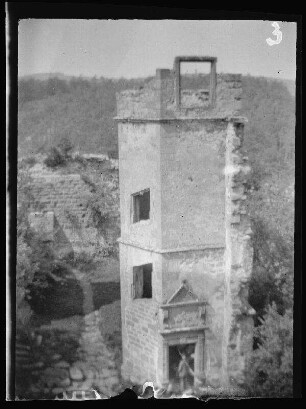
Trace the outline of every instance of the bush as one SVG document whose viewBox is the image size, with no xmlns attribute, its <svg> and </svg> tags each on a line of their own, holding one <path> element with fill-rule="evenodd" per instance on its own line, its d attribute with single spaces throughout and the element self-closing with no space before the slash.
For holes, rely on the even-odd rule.
<svg viewBox="0 0 306 409">
<path fill-rule="evenodd" d="M 58 146 L 58 148 L 64 157 L 64 158 L 68 159 L 67 158 L 71 156 L 70 155 L 73 148 L 73 146 L 69 138 L 65 137 L 61 139 L 57 146 Z"/>
<path fill-rule="evenodd" d="M 47 157 L 44 162 L 46 165 L 47 166 L 53 168 L 63 165 L 66 161 L 65 157 L 63 156 L 59 150 L 55 147 L 51 147 L 48 153 L 47 152 Z"/>
<path fill-rule="evenodd" d="M 110 159 L 118 159 L 118 147 L 115 148 L 117 149 L 109 149 L 107 152 L 107 154 Z"/>
<path fill-rule="evenodd" d="M 17 242 L 17 254 L 16 277 L 16 294 L 17 316 L 19 311 L 18 308 L 21 303 L 27 296 L 29 292 L 28 285 L 32 283 L 36 272 L 38 267 L 35 263 L 32 262 L 32 256 L 33 252 L 30 246 L 25 241 L 24 237 L 18 237 Z"/>
<path fill-rule="evenodd" d="M 94 256 L 90 254 L 85 251 L 83 251 L 79 253 L 74 253 L 72 252 L 67 254 L 63 257 L 62 257 L 61 261 L 65 263 L 71 268 L 75 268 L 79 270 L 87 272 L 93 270 L 95 267 Z"/>
<path fill-rule="evenodd" d="M 56 293 L 59 288 L 63 288 L 66 286 L 70 287 L 75 280 L 75 277 L 69 266 L 56 259 L 48 259 L 46 255 L 39 262 L 39 269 L 36 273 L 32 282 L 28 287 L 29 293 L 26 299 L 33 310 L 33 311 L 44 314 L 51 311 L 56 310 L 55 299 Z M 67 300 L 63 300 L 65 303 Z"/>
<path fill-rule="evenodd" d="M 29 156 L 25 158 L 21 161 L 23 162 L 21 166 L 24 165 L 31 167 L 35 165 L 37 162 L 37 158 L 33 156 Z"/>
<path fill-rule="evenodd" d="M 19 166 L 17 178 L 17 190 L 18 194 L 17 197 L 18 201 L 17 206 L 17 233 L 16 276 L 16 293 L 17 321 L 18 319 L 18 315 L 23 312 L 19 308 L 25 298 L 28 294 L 28 285 L 33 282 L 35 273 L 38 269 L 38 265 L 33 259 L 33 255 L 34 251 L 30 244 L 31 237 L 32 237 L 28 221 L 28 207 L 33 198 L 31 190 L 31 182 L 32 180 L 27 171 L 23 166 Z"/>
<path fill-rule="evenodd" d="M 247 376 L 247 383 L 249 392 L 252 396 L 285 398 L 286 397 L 292 397 L 293 367 L 293 316 L 291 310 L 287 310 L 284 315 L 280 315 L 277 311 L 276 305 L 272 304 L 269 308 L 263 319 L 261 319 L 261 325 L 256 328 L 255 333 L 259 341 L 259 347 L 250 355 Z"/>
<path fill-rule="evenodd" d="M 83 181 L 90 187 L 91 195 L 87 201 L 86 206 L 90 211 L 93 222 L 95 226 L 101 234 L 106 234 L 106 230 L 110 222 L 112 217 L 114 218 L 118 217 L 118 210 L 114 202 L 114 198 L 111 192 L 104 186 L 102 186 L 95 182 L 89 177 L 85 174 L 81 175 Z"/>
<path fill-rule="evenodd" d="M 67 138 L 62 138 L 58 144 L 55 147 L 51 147 L 47 153 L 47 157 L 44 162 L 48 167 L 54 168 L 56 167 L 65 165 L 70 158 L 71 151 L 73 147 L 70 140 Z"/>
<path fill-rule="evenodd" d="M 43 234 L 39 234 L 31 229 L 28 220 L 28 216 L 30 205 L 34 200 L 31 188 L 32 184 L 32 179 L 26 169 L 19 165 L 18 173 L 17 188 L 18 195 L 17 196 L 17 254 L 16 277 L 16 292 L 17 318 L 23 314 L 22 300 L 30 301 L 34 294 L 38 294 L 49 286 L 50 282 L 50 278 L 56 274 L 56 259 L 51 245 L 45 241 Z"/>
</svg>

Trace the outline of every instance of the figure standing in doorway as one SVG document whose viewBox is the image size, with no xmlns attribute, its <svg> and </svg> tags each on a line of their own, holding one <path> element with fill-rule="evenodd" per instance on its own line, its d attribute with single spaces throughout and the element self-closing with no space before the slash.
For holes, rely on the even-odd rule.
<svg viewBox="0 0 306 409">
<path fill-rule="evenodd" d="M 178 369 L 178 373 L 180 381 L 180 388 L 182 393 L 187 387 L 187 380 L 188 374 L 194 376 L 194 372 L 193 371 L 189 365 L 188 360 L 187 362 L 187 357 L 185 353 L 182 353 L 181 356 L 181 361 L 179 362 Z"/>
</svg>

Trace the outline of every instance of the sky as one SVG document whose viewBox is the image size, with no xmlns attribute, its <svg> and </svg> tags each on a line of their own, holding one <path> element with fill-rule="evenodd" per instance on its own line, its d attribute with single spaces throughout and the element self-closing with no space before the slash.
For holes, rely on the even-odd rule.
<svg viewBox="0 0 306 409">
<path fill-rule="evenodd" d="M 295 79 L 296 69 L 296 23 L 277 21 L 282 38 L 279 44 L 269 45 L 265 39 L 277 40 L 277 35 L 271 33 L 276 29 L 272 25 L 273 21 L 245 20 L 102 20 L 28 19 L 19 21 L 18 36 L 18 76 L 40 73 L 60 73 L 77 76 L 116 78 L 120 77 L 133 78 L 154 75 L 157 68 L 172 68 L 175 56 L 214 56 L 218 58 L 217 72 L 238 73 L 286 79 Z"/>
</svg>

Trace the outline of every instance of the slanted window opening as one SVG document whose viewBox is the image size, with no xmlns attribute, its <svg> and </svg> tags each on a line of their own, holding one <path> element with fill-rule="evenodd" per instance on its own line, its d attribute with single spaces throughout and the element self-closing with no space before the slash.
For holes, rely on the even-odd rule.
<svg viewBox="0 0 306 409">
<path fill-rule="evenodd" d="M 142 220 L 146 220 L 150 219 L 150 189 L 146 189 L 144 190 L 139 192 L 132 195 L 132 219 L 133 223 L 136 223 Z"/>
<path fill-rule="evenodd" d="M 132 299 L 143 298 L 152 298 L 152 263 L 142 265 L 133 267 L 133 274 L 132 295 Z"/>
</svg>

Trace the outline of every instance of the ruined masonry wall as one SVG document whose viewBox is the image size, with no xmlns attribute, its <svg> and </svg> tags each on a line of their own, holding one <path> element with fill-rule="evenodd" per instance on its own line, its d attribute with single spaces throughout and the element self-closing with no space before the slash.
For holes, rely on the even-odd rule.
<svg viewBox="0 0 306 409">
<path fill-rule="evenodd" d="M 156 318 L 157 308 L 155 304 L 145 305 L 144 304 L 143 300 L 137 300 L 131 307 L 125 310 L 125 321 L 127 337 L 127 341 L 124 346 L 125 362 L 125 367 L 124 372 L 128 374 L 131 381 L 142 383 L 144 381 L 149 381 L 151 382 L 156 380 L 155 367 L 155 360 L 157 356 L 158 343 L 157 336 L 157 329 Z"/>
<path fill-rule="evenodd" d="M 158 331 L 158 307 L 161 296 L 161 259 L 158 254 L 146 251 L 120 243 L 120 268 L 122 332 L 123 355 L 122 376 L 134 382 L 152 381 L 156 379 L 156 361 L 158 353 L 159 336 Z M 152 276 L 152 299 L 132 299 L 131 294 L 131 289 L 133 273 L 133 266 L 141 265 L 148 263 L 152 263 L 153 267 Z"/>
<path fill-rule="evenodd" d="M 223 372 L 224 382 L 236 384 L 243 383 L 247 351 L 252 351 L 253 333 L 253 320 L 252 316 L 255 312 L 248 303 L 248 291 L 247 282 L 251 274 L 253 253 L 250 239 L 251 231 L 249 218 L 247 214 L 245 205 L 246 195 L 245 183 L 249 167 L 247 163 L 247 158 L 243 157 L 242 150 L 244 124 L 231 121 L 228 126 L 226 145 L 227 145 L 226 162 L 226 233 L 225 280 L 223 354 Z"/>
<path fill-rule="evenodd" d="M 179 286 L 183 279 L 187 279 L 190 286 L 199 299 L 208 301 L 206 320 L 209 330 L 205 330 L 204 368 L 206 380 L 211 385 L 218 385 L 222 366 L 222 343 L 224 304 L 224 284 L 225 268 L 224 248 L 210 249 L 163 254 L 163 271 L 166 272 L 163 277 L 163 296 L 164 302 L 171 297 L 174 292 Z"/>
<path fill-rule="evenodd" d="M 93 225 L 91 219 L 90 210 L 86 208 L 85 203 L 90 194 L 89 186 L 82 180 L 80 174 L 72 174 L 64 175 L 51 172 L 42 167 L 33 166 L 30 171 L 30 176 L 32 177 L 31 190 L 33 197 L 33 202 L 31 206 L 31 212 L 42 212 L 44 215 L 47 212 L 54 212 L 53 233 L 54 249 L 62 253 L 72 251 L 76 252 L 83 251 L 94 252 L 96 249 L 105 245 L 104 239 Z M 32 215 L 33 226 L 35 228 L 34 216 Z"/>
<path fill-rule="evenodd" d="M 100 311 L 94 311 L 83 316 L 81 320 L 76 327 L 62 325 L 55 321 L 35 329 L 36 344 L 32 343 L 32 351 L 35 357 L 34 362 L 32 358 L 28 368 L 21 368 L 32 381 L 32 385 L 30 389 L 31 398 L 38 399 L 53 399 L 56 395 L 66 391 L 97 389 L 98 392 L 110 397 L 122 392 L 122 385 L 120 371 L 120 351 L 118 346 L 112 348 L 99 330 L 102 321 Z M 25 348 L 29 349 L 30 345 L 26 344 Z"/>
<path fill-rule="evenodd" d="M 129 241 L 139 245 L 151 248 L 156 248 L 160 247 L 161 241 L 160 219 L 161 215 L 160 209 L 161 205 L 160 192 L 160 153 L 159 130 L 158 125 L 154 124 L 119 124 L 119 155 L 120 159 L 119 164 L 120 202 L 121 224 L 121 239 Z M 150 220 L 144 220 L 137 223 L 132 223 L 131 218 L 132 194 L 133 194 L 150 187 Z M 121 127 L 124 126 L 124 133 Z"/>
<path fill-rule="evenodd" d="M 221 121 L 192 121 L 185 123 L 181 121 L 177 121 L 162 125 L 161 148 L 161 169 L 162 229 L 162 249 L 169 249 L 189 247 L 195 248 L 208 246 L 217 247 L 225 246 L 225 234 L 224 230 L 225 214 L 225 207 L 224 158 L 226 131 L 226 123 Z"/>
<path fill-rule="evenodd" d="M 133 90 L 128 90 L 117 94 L 117 114 L 119 118 L 149 119 L 160 118 L 198 118 L 199 116 L 203 118 L 225 118 L 232 116 L 239 115 L 241 96 L 241 75 L 237 74 L 221 74 L 217 75 L 216 93 L 216 106 L 207 110 L 200 108 L 188 109 L 181 108 L 177 110 L 175 105 L 174 74 L 170 73 L 161 80 L 155 79 L 150 83 L 146 84 L 145 89 Z M 193 97 L 197 93 L 193 92 Z M 198 105 L 203 105 L 203 101 L 202 103 Z"/>
<path fill-rule="evenodd" d="M 163 304 L 167 301 L 179 287 L 183 279 L 187 279 L 193 290 L 200 300 L 207 300 L 210 304 L 214 304 L 214 298 L 218 295 L 219 287 L 223 284 L 224 274 L 224 248 L 216 249 L 194 250 L 162 254 L 162 269 L 167 272 L 163 276 L 162 288 L 163 290 Z"/>
</svg>

